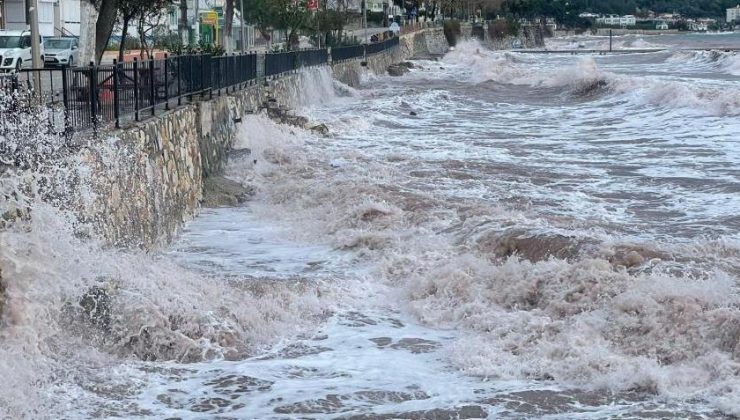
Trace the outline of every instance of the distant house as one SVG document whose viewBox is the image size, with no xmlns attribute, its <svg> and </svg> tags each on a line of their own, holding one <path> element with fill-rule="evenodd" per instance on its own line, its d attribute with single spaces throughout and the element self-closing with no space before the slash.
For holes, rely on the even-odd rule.
<svg viewBox="0 0 740 420">
<path fill-rule="evenodd" d="M 579 15 L 580 18 L 591 19 L 595 19 L 599 18 L 599 15 L 597 14 L 585 12 L 580 14 Z"/>
<path fill-rule="evenodd" d="M 42 36 L 79 35 L 80 15 L 80 5 L 79 0 L 38 0 L 38 9 L 39 31 Z M 24 0 L 0 0 L 0 29 L 13 30 L 25 30 L 29 28 L 26 18 L 26 4 Z"/>
<path fill-rule="evenodd" d="M 671 23 L 675 23 L 682 19 L 681 18 L 680 14 L 667 13 L 663 13 L 658 16 L 658 20 L 659 19 L 663 21 Z"/>
<path fill-rule="evenodd" d="M 656 24 L 656 30 L 668 30 L 669 28 L 669 26 L 667 22 L 663 21 L 658 21 Z"/>
<path fill-rule="evenodd" d="M 696 21 L 691 20 L 687 22 L 688 28 L 691 31 L 702 32 L 706 32 L 708 29 L 708 25 L 706 22 Z"/>
<path fill-rule="evenodd" d="M 739 5 L 734 8 L 730 8 L 726 10 L 727 14 L 726 19 L 728 23 L 733 22 L 740 21 L 740 5 Z"/>
<path fill-rule="evenodd" d="M 618 16 L 616 15 L 608 15 L 596 19 L 596 23 L 599 24 L 611 26 L 620 26 L 624 27 L 629 26 L 635 26 L 637 21 L 636 17 L 633 15 Z"/>
</svg>

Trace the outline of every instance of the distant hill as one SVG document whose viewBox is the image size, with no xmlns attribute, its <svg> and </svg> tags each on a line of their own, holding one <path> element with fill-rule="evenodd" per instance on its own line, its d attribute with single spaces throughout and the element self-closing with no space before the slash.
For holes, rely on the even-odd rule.
<svg viewBox="0 0 740 420">
<path fill-rule="evenodd" d="M 740 4 L 740 0 L 566 0 L 505 0 L 501 6 L 504 11 L 520 16 L 550 16 L 567 21 L 583 12 L 590 12 L 604 14 L 644 14 L 649 10 L 658 13 L 669 13 L 676 12 L 686 17 L 718 17 L 725 16 L 727 9 Z"/>
</svg>

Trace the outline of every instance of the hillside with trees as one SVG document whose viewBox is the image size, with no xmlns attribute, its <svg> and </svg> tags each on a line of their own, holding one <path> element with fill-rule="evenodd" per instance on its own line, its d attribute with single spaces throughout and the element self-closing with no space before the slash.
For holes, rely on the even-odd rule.
<svg viewBox="0 0 740 420">
<path fill-rule="evenodd" d="M 671 13 L 676 12 L 686 17 L 720 17 L 725 15 L 726 9 L 737 5 L 740 0 L 506 0 L 502 2 L 495 2 L 500 4 L 499 10 L 505 13 L 521 17 L 549 16 L 554 17 L 563 23 L 576 20 L 578 14 L 585 12 L 622 15 L 629 14 L 642 15 L 650 11 L 658 13 Z"/>
</svg>

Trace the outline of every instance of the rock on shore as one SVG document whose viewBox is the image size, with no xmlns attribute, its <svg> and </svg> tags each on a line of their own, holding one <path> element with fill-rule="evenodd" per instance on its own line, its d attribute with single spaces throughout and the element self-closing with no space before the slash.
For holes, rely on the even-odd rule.
<svg viewBox="0 0 740 420">
<path fill-rule="evenodd" d="M 410 69 L 415 67 L 414 63 L 408 62 L 402 62 L 402 63 L 390 65 L 387 69 L 389 76 L 401 76 L 405 74 L 410 72 Z"/>
<path fill-rule="evenodd" d="M 223 177 L 217 176 L 205 178 L 204 183 L 203 206 L 212 208 L 221 207 L 234 207 L 246 201 L 249 197 L 253 195 L 254 191 L 252 187 L 246 187 L 239 183 Z"/>
</svg>

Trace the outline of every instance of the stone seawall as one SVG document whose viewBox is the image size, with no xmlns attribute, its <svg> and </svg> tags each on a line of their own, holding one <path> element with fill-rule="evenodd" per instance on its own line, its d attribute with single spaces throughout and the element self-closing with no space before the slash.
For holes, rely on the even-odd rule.
<svg viewBox="0 0 740 420">
<path fill-rule="evenodd" d="M 54 184 L 49 189 L 59 207 L 71 211 L 78 220 L 76 229 L 80 235 L 98 237 L 115 246 L 151 249 L 169 242 L 184 223 L 196 216 L 204 196 L 203 185 L 207 178 L 219 174 L 224 168 L 236 132 L 237 123 L 244 114 L 257 112 L 268 99 L 277 101 L 282 107 L 293 108 L 301 106 L 308 96 L 319 94 L 309 77 L 312 72 L 336 78 L 354 86 L 358 84 L 363 70 L 383 74 L 389 65 L 411 58 L 417 53 L 443 52 L 436 33 L 442 30 L 430 30 L 429 37 L 424 31 L 404 36 L 400 47 L 368 57 L 365 69 L 358 59 L 335 64 L 332 69 L 318 67 L 253 84 L 240 91 L 185 105 L 152 118 L 84 141 L 47 169 L 43 176 Z"/>
<path fill-rule="evenodd" d="M 399 46 L 389 51 L 368 56 L 364 63 L 365 70 L 363 68 L 362 60 L 347 60 L 332 64 L 332 70 L 334 78 L 350 86 L 358 86 L 364 71 L 368 71 L 374 74 L 386 74 L 388 66 L 415 58 L 427 58 L 444 54 L 448 51 L 449 47 L 442 28 L 430 28 L 400 36 Z"/>
<path fill-rule="evenodd" d="M 291 108 L 299 107 L 315 86 L 306 77 L 306 73 L 326 71 L 315 68 L 254 84 L 237 92 L 186 105 L 145 121 L 128 126 L 85 142 L 52 165 L 46 176 L 59 207 L 69 210 L 78 217 L 80 234 L 97 236 L 114 245 L 153 248 L 169 241 L 183 224 L 195 216 L 203 199 L 204 179 L 221 173 L 226 163 L 238 122 L 244 114 L 257 112 L 268 99 L 276 100 L 282 107 Z M 389 66 L 410 59 L 444 54 L 449 48 L 442 28 L 430 28 L 401 36 L 398 47 L 363 59 L 350 60 L 331 64 L 331 76 L 351 86 L 358 86 L 364 72 L 385 74 Z"/>
</svg>

